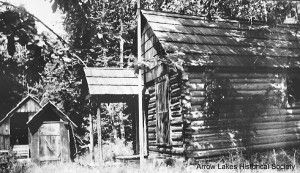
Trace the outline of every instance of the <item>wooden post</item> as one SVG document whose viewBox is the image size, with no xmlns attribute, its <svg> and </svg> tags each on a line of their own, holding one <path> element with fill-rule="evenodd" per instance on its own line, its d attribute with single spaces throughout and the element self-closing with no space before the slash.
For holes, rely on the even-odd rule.
<svg viewBox="0 0 300 173">
<path fill-rule="evenodd" d="M 99 163 L 100 169 L 103 164 L 103 160 L 102 147 L 102 141 L 101 126 L 101 118 L 100 113 L 101 115 L 100 107 L 100 103 L 99 106 L 97 109 L 97 126 L 98 140 L 99 158 Z"/>
<path fill-rule="evenodd" d="M 143 115 L 142 104 L 143 100 L 142 95 L 142 71 L 143 70 L 139 69 L 138 80 L 138 98 L 139 104 L 138 102 L 139 112 L 139 145 L 140 152 L 139 150 L 140 160 L 140 167 L 142 168 L 145 161 L 144 158 L 144 146 L 143 142 L 144 140 L 143 121 Z M 138 62 L 140 62 L 142 61 L 141 52 L 141 8 L 140 0 L 138 0 L 137 3 L 137 11 L 138 27 L 137 31 L 138 49 L 137 47 L 138 53 Z"/>
<path fill-rule="evenodd" d="M 89 115 L 90 129 L 90 152 L 93 164 L 95 162 L 94 151 L 94 146 L 93 131 L 93 121 L 91 113 Z"/>
<path fill-rule="evenodd" d="M 124 66 L 123 55 L 124 49 L 123 51 L 124 47 L 124 40 L 122 36 L 123 34 L 123 23 L 122 19 L 118 20 L 120 21 L 120 28 L 121 26 L 120 31 L 120 67 L 123 68 Z"/>
</svg>

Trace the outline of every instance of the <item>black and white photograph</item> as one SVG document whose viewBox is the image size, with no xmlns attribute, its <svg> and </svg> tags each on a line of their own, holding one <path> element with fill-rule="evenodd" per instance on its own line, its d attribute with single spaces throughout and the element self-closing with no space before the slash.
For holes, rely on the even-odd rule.
<svg viewBox="0 0 300 173">
<path fill-rule="evenodd" d="M 182 173 L 270 173 L 281 172 L 292 173 L 300 171 L 300 0 L 81 0 L 0 0 L 0 173 Z"/>
</svg>

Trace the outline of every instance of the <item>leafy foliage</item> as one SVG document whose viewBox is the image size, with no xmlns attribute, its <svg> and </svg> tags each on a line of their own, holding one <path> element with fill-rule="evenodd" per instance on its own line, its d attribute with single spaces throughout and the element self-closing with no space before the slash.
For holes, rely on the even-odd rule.
<svg viewBox="0 0 300 173">
<path fill-rule="evenodd" d="M 259 21 L 263 21 L 270 25 L 274 25 L 283 23 L 287 16 L 292 17 L 298 19 L 298 12 L 297 5 L 300 3 L 297 1 L 279 1 L 263 0 L 178 0 L 152 1 L 148 0 L 143 2 L 144 8 L 148 9 L 165 11 L 178 13 L 183 14 L 187 14 L 205 16 L 210 20 L 219 17 L 229 19 L 239 19 L 237 20 L 245 19 L 250 21 L 254 20 Z"/>
<path fill-rule="evenodd" d="M 218 68 L 206 70 L 205 93 L 205 98 L 203 104 L 201 105 L 208 120 L 212 120 L 217 129 L 220 134 L 227 133 L 231 141 L 234 146 L 238 143 L 242 143 L 241 147 L 249 145 L 250 140 L 253 139 L 253 136 L 257 129 L 250 124 L 257 118 L 265 115 L 267 111 L 270 107 L 275 108 L 285 108 L 287 104 L 286 94 L 286 90 L 284 90 L 280 87 L 270 85 L 264 94 L 259 93 L 255 94 L 244 94 L 238 93 L 237 89 L 233 87 L 233 83 L 229 79 L 217 77 Z M 245 118 L 247 123 L 239 124 L 238 120 L 235 120 L 232 116 L 241 118 Z"/>
<path fill-rule="evenodd" d="M 103 67 L 104 66 L 119 66 L 119 57 L 120 51 L 119 44 L 121 37 L 125 40 L 124 51 L 127 60 L 131 58 L 131 50 L 133 43 L 133 38 L 135 38 L 135 13 L 134 4 L 131 0 L 119 1 L 121 0 L 113 1 L 57 1 L 59 0 L 53 2 L 53 8 L 54 12 L 58 8 L 62 9 L 67 15 L 65 22 L 66 29 L 70 34 L 70 39 L 73 45 L 80 55 L 82 55 L 89 66 Z M 121 32 L 121 22 L 123 25 L 123 32 Z"/>
<path fill-rule="evenodd" d="M 82 68 L 77 61 L 73 61 L 72 55 L 67 47 L 46 33 L 38 34 L 35 27 L 35 21 L 32 15 L 26 12 L 22 7 L 18 8 L 8 6 L 6 7 L 1 7 L 0 14 L 0 21 L 1 25 L 0 29 L 0 65 L 1 69 L 0 74 L 0 107 L 2 108 L 0 114 L 5 114 L 19 101 L 26 95 L 30 94 L 34 95 L 42 100 L 42 104 L 52 101 L 61 109 L 68 114 L 73 121 L 80 126 L 83 121 L 83 114 L 87 114 L 86 105 L 85 100 L 81 94 L 81 81 L 83 74 Z M 85 133 L 79 130 L 78 133 Z"/>
<path fill-rule="evenodd" d="M 4 114 L 6 112 L 19 100 L 20 100 L 28 85 L 33 85 L 41 80 L 40 74 L 42 73 L 45 65 L 45 61 L 42 50 L 44 46 L 42 41 L 40 40 L 35 27 L 35 23 L 32 17 L 26 13 L 24 9 L 20 8 L 18 9 L 6 7 L 1 7 L 0 10 L 0 76 L 1 83 L 0 84 L 0 105 L 2 108 L 0 114 Z"/>
</svg>

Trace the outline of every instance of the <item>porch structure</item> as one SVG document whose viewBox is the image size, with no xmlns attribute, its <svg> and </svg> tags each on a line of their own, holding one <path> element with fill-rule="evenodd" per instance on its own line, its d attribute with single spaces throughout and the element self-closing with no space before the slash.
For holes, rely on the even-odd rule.
<svg viewBox="0 0 300 173">
<path fill-rule="evenodd" d="M 98 139 L 102 139 L 101 134 L 100 107 L 100 103 L 118 103 L 123 102 L 129 104 L 133 108 L 131 111 L 133 116 L 134 116 L 132 125 L 133 129 L 133 145 L 134 153 L 137 154 L 139 153 L 139 135 L 138 131 L 139 127 L 138 104 L 138 90 L 139 92 L 138 83 L 138 78 L 134 73 L 134 69 L 112 68 L 95 68 L 87 67 L 83 69 L 85 73 L 85 78 L 84 82 L 87 89 L 86 92 L 86 99 L 90 100 L 90 104 L 95 106 L 94 107 L 97 111 L 97 115 Z M 144 132 L 145 135 L 145 129 Z"/>
</svg>

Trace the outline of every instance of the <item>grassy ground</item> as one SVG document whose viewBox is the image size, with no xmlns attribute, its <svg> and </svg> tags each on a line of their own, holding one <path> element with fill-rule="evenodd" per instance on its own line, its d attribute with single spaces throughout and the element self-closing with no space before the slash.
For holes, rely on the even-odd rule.
<svg viewBox="0 0 300 173">
<path fill-rule="evenodd" d="M 279 170 L 270 168 L 265 170 L 261 169 L 252 169 L 254 170 L 246 169 L 200 169 L 193 166 L 184 167 L 176 165 L 171 167 L 170 166 L 160 165 L 159 166 L 152 163 L 146 163 L 143 168 L 139 168 L 139 166 L 135 164 L 124 165 L 122 164 L 113 164 L 104 166 L 100 168 L 96 167 L 90 168 L 81 166 L 76 163 L 61 163 L 57 164 L 51 164 L 45 165 L 40 167 L 35 165 L 30 165 L 26 172 L 29 173 L 94 173 L 98 172 L 105 173 L 133 173 L 137 172 L 146 173 L 160 172 L 167 173 L 189 173 L 189 172 L 193 173 L 197 173 L 201 172 L 206 173 L 231 172 L 258 173 L 262 172 L 263 173 L 267 173 L 278 172 Z M 294 170 L 282 170 L 279 172 L 300 172 L 299 167 Z"/>
<path fill-rule="evenodd" d="M 137 172 L 144 173 L 156 173 L 160 172 L 169 173 L 210 173 L 226 172 L 252 173 L 257 173 L 294 172 L 300 172 L 300 167 L 299 163 L 300 159 L 300 154 L 299 150 L 289 150 L 291 151 L 280 150 L 254 154 L 246 154 L 241 152 L 234 154 L 232 154 L 225 158 L 218 158 L 218 160 L 213 162 L 207 162 L 191 166 L 187 166 L 187 164 L 182 162 L 163 162 L 155 159 L 155 161 L 148 159 L 142 168 L 138 162 L 123 163 L 115 161 L 114 157 L 121 155 L 131 155 L 133 154 L 131 145 L 124 145 L 123 141 L 117 141 L 114 143 L 108 143 L 103 146 L 103 156 L 105 163 L 102 167 L 92 166 L 97 164 L 93 164 L 91 157 L 88 153 L 76 158 L 75 162 L 65 163 L 47 164 L 42 166 L 38 166 L 32 163 L 28 163 L 22 166 L 16 166 L 13 172 L 18 173 L 92 173 L 133 173 Z M 288 167 L 290 169 L 278 169 L 273 166 L 295 166 L 294 168 Z M 254 167 L 250 168 L 251 164 L 258 165 L 264 165 L 261 167 Z M 95 158 L 95 163 L 98 161 L 98 154 Z M 172 166 L 167 166 L 167 163 L 173 163 Z M 239 166 L 245 164 L 245 169 Z M 99 153 L 96 147 L 95 153 Z M 269 167 L 262 167 L 267 165 Z"/>
</svg>

